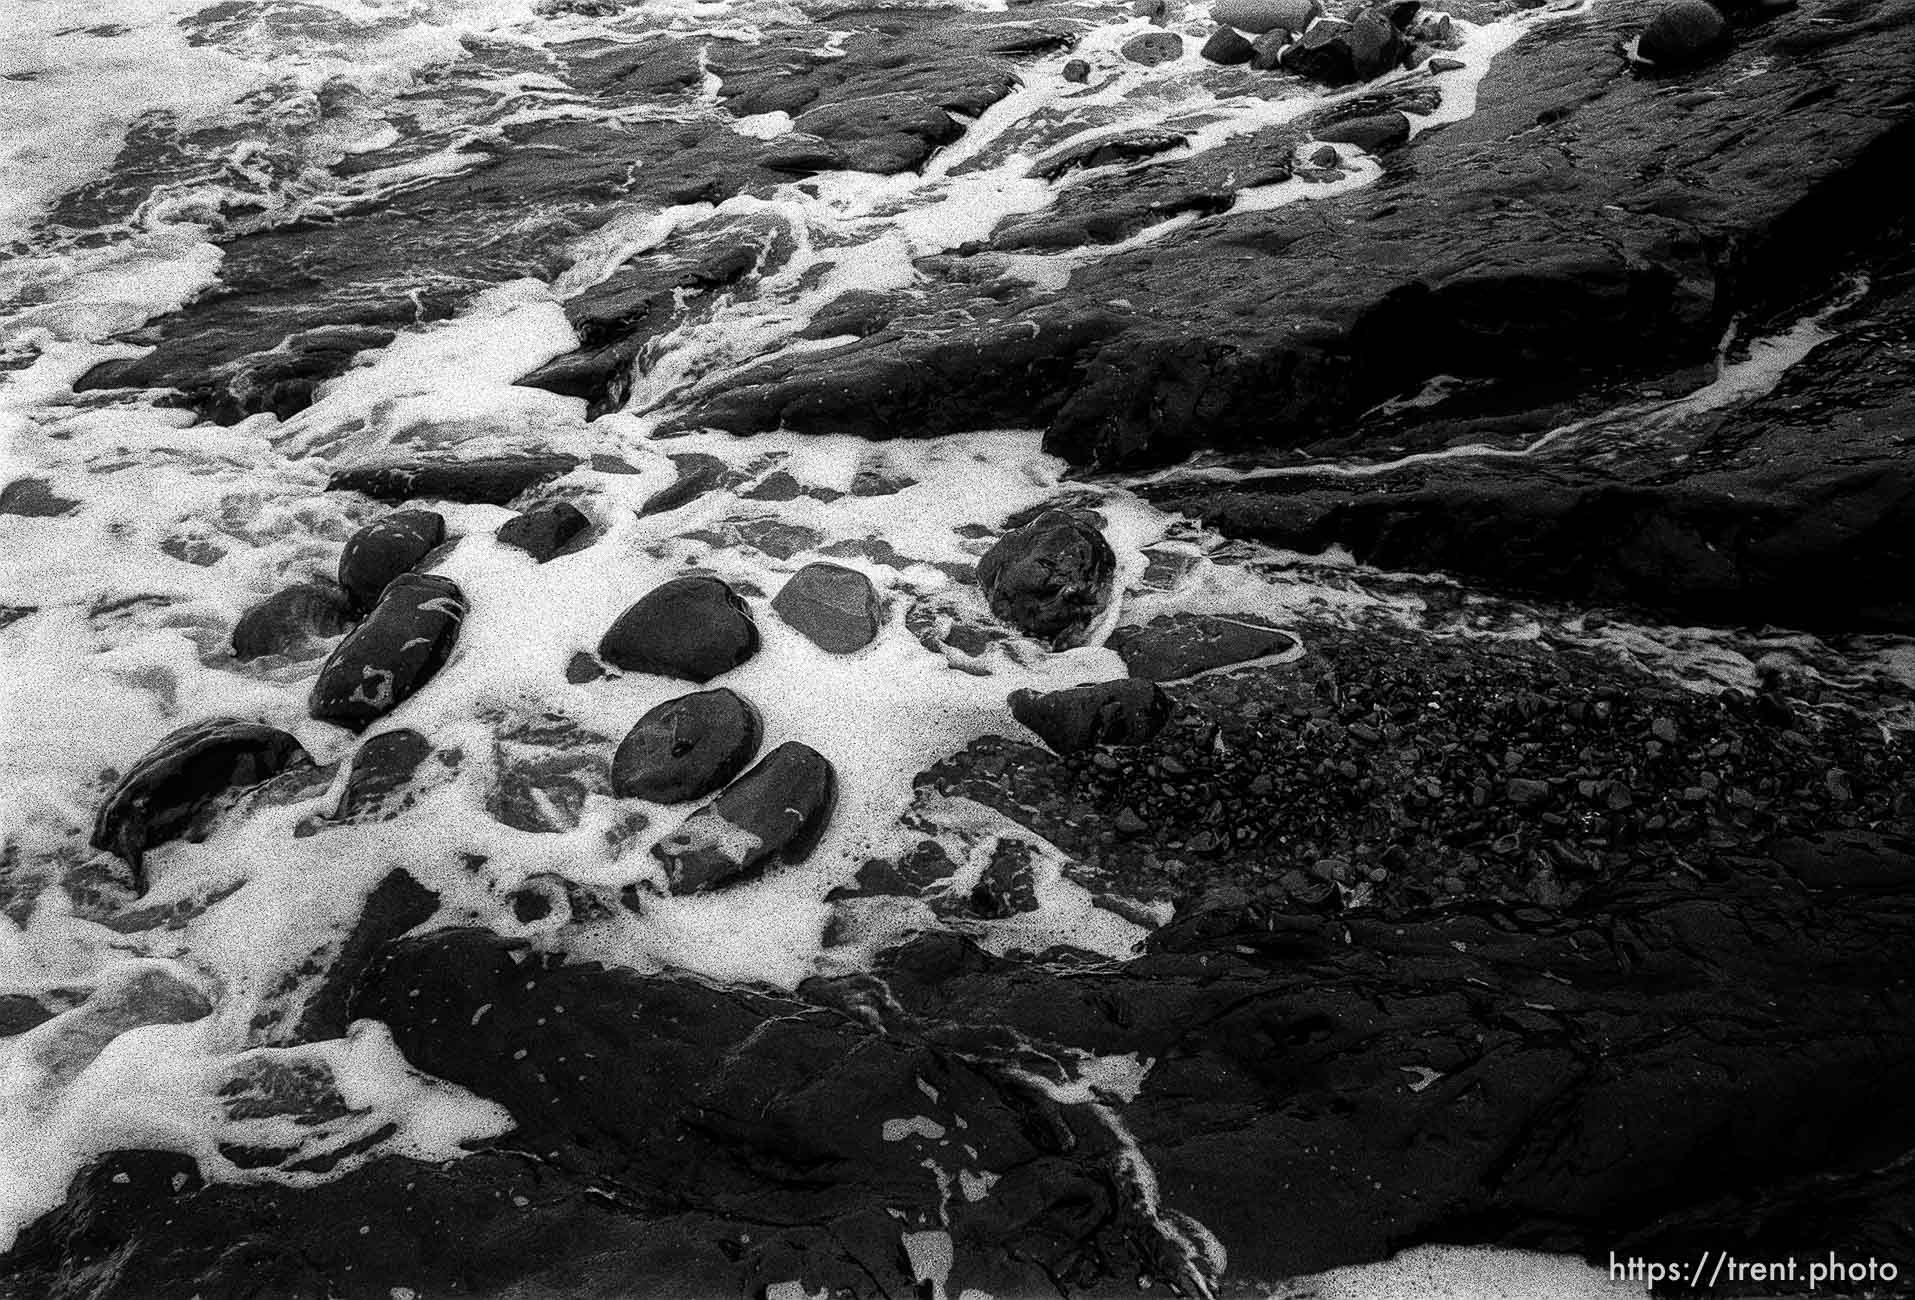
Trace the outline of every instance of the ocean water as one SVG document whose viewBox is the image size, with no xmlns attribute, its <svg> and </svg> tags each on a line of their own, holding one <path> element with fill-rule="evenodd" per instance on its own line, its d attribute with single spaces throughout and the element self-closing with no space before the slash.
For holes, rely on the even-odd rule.
<svg viewBox="0 0 1915 1300">
<path fill-rule="evenodd" d="M 1113 55 L 1147 24 L 1108 5 L 1077 51 L 1031 60 L 1021 85 L 915 175 L 826 174 L 763 196 L 661 209 L 634 204 L 570 248 L 570 271 L 496 285 L 449 320 L 409 330 L 326 386 L 308 411 L 214 428 L 146 397 L 77 398 L 72 384 L 101 360 L 142 355 L 130 333 L 220 284 L 223 239 L 360 205 L 471 165 L 466 146 L 527 122 L 570 120 L 591 110 L 535 71 L 506 72 L 473 53 L 595 39 L 755 40 L 802 23 L 829 35 L 830 9 L 756 0 L 659 0 L 610 16 L 505 0 L 117 0 L 78 9 L 54 0 L 16 0 L 0 68 L 0 482 L 32 477 L 73 508 L 56 515 L 0 515 L 0 693 L 0 993 L 29 993 L 65 1011 L 0 1045 L 0 1244 L 61 1199 L 71 1174 L 105 1149 L 155 1145 L 195 1154 L 210 1179 L 299 1181 L 323 1176 L 235 1166 L 221 1148 L 279 1142 L 322 1156 L 390 1121 L 396 1135 L 335 1171 L 385 1151 L 448 1159 L 511 1123 L 496 1106 L 410 1070 L 378 1024 L 310 1047 L 264 1046 L 252 1025 L 307 956 L 339 938 L 377 881 L 401 865 L 443 898 L 440 920 L 541 939 L 507 900 L 528 877 L 547 872 L 608 892 L 661 880 L 649 850 L 688 810 L 644 805 L 645 829 L 629 834 L 633 802 L 593 797 L 574 831 L 537 835 L 496 822 L 484 809 L 499 720 L 556 713 L 611 741 L 682 685 L 636 676 L 571 687 L 563 670 L 634 598 L 691 567 L 718 573 L 751 595 L 764 650 L 723 682 L 758 703 L 768 746 L 800 739 L 834 761 L 843 793 L 828 836 L 805 864 L 722 894 L 671 898 L 567 934 L 573 952 L 609 963 L 781 986 L 859 965 L 869 947 L 824 948 L 825 894 L 867 858 L 930 829 L 974 880 L 1004 825 L 983 808 L 919 797 L 912 776 L 980 735 L 1017 733 L 1005 696 L 1120 676 L 1108 631 L 1170 608 L 1315 620 L 1418 613 L 1415 599 L 1341 561 L 1229 546 L 1114 485 L 1077 486 L 1028 429 L 879 444 L 835 436 L 656 436 L 674 415 L 758 361 L 825 345 L 801 333 L 841 293 L 911 286 L 917 261 L 985 237 L 1004 218 L 1045 210 L 1074 179 L 1039 180 L 1044 159 L 1126 130 L 1176 128 L 1193 152 L 1300 116 L 1335 95 L 1218 99 L 1201 79 L 1202 6 L 1172 7 L 1173 25 L 1196 35 L 1182 60 L 1144 70 Z M 593 517 L 595 544 L 541 566 L 492 539 L 504 508 L 438 505 L 458 543 L 434 561 L 471 603 L 456 653 L 436 679 L 374 730 L 411 727 L 474 758 L 402 819 L 295 835 L 340 789 L 228 819 L 207 841 L 155 850 L 133 924 L 85 842 L 112 779 L 169 730 L 206 715 L 246 715 L 289 730 L 322 765 L 346 758 L 357 742 L 305 713 L 319 658 L 233 660 L 230 633 L 244 609 L 287 584 L 333 572 L 344 537 L 386 507 L 321 489 L 333 469 L 437 452 L 466 456 L 530 449 L 618 459 L 620 472 L 582 467 L 550 489 Z M 588 423 L 581 403 L 512 383 L 577 344 L 561 303 L 677 232 L 719 220 L 784 232 L 793 252 L 744 294 L 687 317 L 657 347 L 624 410 Z M 1103 512 L 1123 595 L 1079 648 L 1054 653 L 1006 640 L 976 656 L 926 649 L 917 632 L 987 618 L 967 571 L 1006 515 L 1069 492 Z M 1421 1251 L 1388 1264 L 1298 1280 L 1293 1296 L 1621 1294 L 1581 1263 L 1483 1251 Z M 871 577 L 888 612 L 879 640 L 855 656 L 828 656 L 769 612 L 767 598 L 792 570 L 824 552 Z M 1040 910 L 974 929 L 998 951 L 1066 942 L 1121 958 L 1146 932 L 1092 902 L 1039 844 Z M 1565 4 L 1463 29 L 1462 68 L 1434 77 L 1443 106 L 1418 128 L 1467 115 L 1497 53 L 1580 5 Z M 1750 655 L 1705 633 L 1610 627 L 1644 662 L 1683 670 L 1700 690 L 1753 681 Z M 234 1114 L 231 1084 L 280 1072 L 322 1075 L 354 1115 L 315 1127 Z M 1376 162 L 1346 147 L 1334 173 L 1242 191 L 1244 210 L 1313 202 L 1376 180 Z M 674 511 L 638 517 L 687 452 L 719 457 L 738 479 Z M 837 494 L 875 473 L 909 484 L 891 495 L 760 501 L 747 491 L 775 472 Z M 1149 1063 L 1086 1058 L 1060 1090 L 1099 1107 Z M 1055 288 L 1103 249 L 1002 258 L 1002 272 Z M 949 1240 L 904 1243 L 927 1277 L 949 1274 Z M 730 123 L 741 134 L 774 139 L 791 122 L 775 112 Z M 1765 351 L 1721 383 L 1772 381 L 1777 355 Z M 675 111 L 697 121 L 723 115 L 708 87 Z M 1088 88 L 1062 80 L 1066 56 L 1097 66 Z M 1117 249 L 1157 240 L 1192 217 L 1144 229 Z M 338 165 L 401 144 L 374 169 Z"/>
</svg>

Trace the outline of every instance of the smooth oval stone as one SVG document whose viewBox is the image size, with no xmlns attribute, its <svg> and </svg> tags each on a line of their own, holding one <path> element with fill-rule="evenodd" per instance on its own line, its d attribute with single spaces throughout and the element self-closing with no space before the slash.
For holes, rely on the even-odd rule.
<svg viewBox="0 0 1915 1300">
<path fill-rule="evenodd" d="M 1121 54 L 1128 61 L 1145 66 L 1151 66 L 1175 60 L 1182 56 L 1184 49 L 1183 39 L 1175 33 L 1157 31 L 1146 33 L 1133 38 L 1121 47 Z"/>
<path fill-rule="evenodd" d="M 345 787 L 335 819 L 347 822 L 387 821 L 409 808 L 417 798 L 415 775 L 430 755 L 433 747 L 426 736 L 412 729 L 396 729 L 368 738 L 353 756 Z"/>
<path fill-rule="evenodd" d="M 310 716 L 359 731 L 385 715 L 425 685 L 445 663 L 455 645 L 467 605 L 453 581 L 437 575 L 404 574 L 392 581 L 363 623 L 340 643 L 321 669 L 309 701 Z"/>
<path fill-rule="evenodd" d="M 676 803 L 707 796 L 735 778 L 756 753 L 762 739 L 762 724 L 755 707 L 731 690 L 720 688 L 679 697 L 656 706 L 637 722 L 617 749 L 612 766 L 612 791 L 617 797 Z"/>
<path fill-rule="evenodd" d="M 1244 32 L 1259 34 L 1281 28 L 1299 34 L 1321 10 L 1316 0 L 1216 0 L 1211 9 L 1213 21 Z"/>
<path fill-rule="evenodd" d="M 1658 11 L 1639 39 L 1637 50 L 1639 56 L 1663 69 L 1681 68 L 1701 61 L 1723 44 L 1727 37 L 1727 24 L 1721 13 L 1705 0 L 1676 0 Z"/>
<path fill-rule="evenodd" d="M 134 764 L 115 786 L 97 814 L 90 841 L 93 847 L 120 857 L 135 869 L 137 886 L 144 888 L 143 856 L 147 849 L 179 837 L 199 838 L 204 817 L 213 812 L 226 797 L 262 783 L 296 764 L 311 764 L 308 754 L 289 733 L 263 724 L 230 717 L 215 717 L 198 721 L 169 733 Z"/>
<path fill-rule="evenodd" d="M 1015 691 L 1009 700 L 1014 718 L 1035 733 L 1056 753 L 1067 754 L 1102 745 L 1133 745 L 1145 743 L 1159 733 L 1170 718 L 1174 706 L 1169 696 L 1153 682 L 1132 677 L 1040 694 L 1030 690 Z"/>
<path fill-rule="evenodd" d="M 501 544 L 523 550 L 541 564 L 555 557 L 590 526 L 590 519 L 570 503 L 560 501 L 519 515 L 500 526 L 495 537 Z"/>
<path fill-rule="evenodd" d="M 445 539 L 445 520 L 436 512 L 421 510 L 398 511 L 365 525 L 349 538 L 342 551 L 339 566 L 339 581 L 356 611 L 370 610 L 378 601 L 381 593 L 394 578 L 410 571 Z"/>
<path fill-rule="evenodd" d="M 1000 539 L 979 561 L 978 578 L 994 615 L 1030 635 L 1057 640 L 1084 629 L 1095 616 L 1107 596 L 1115 565 L 1115 556 L 1099 530 L 1084 519 L 1060 510 L 1049 510 Z"/>
<path fill-rule="evenodd" d="M 316 581 L 291 586 L 246 609 L 235 625 L 231 640 L 236 656 L 243 661 L 273 654 L 285 654 L 313 640 L 340 635 L 353 625 L 349 600 L 344 589 L 330 582 Z"/>
<path fill-rule="evenodd" d="M 757 629 L 743 600 L 721 580 L 704 574 L 669 580 L 633 604 L 611 625 L 598 646 L 598 658 L 620 670 L 658 674 L 702 684 L 748 660 L 760 646 Z"/>
<path fill-rule="evenodd" d="M 770 603 L 784 621 L 823 649 L 836 654 L 851 654 L 875 641 L 883 622 L 883 605 L 868 577 L 848 567 L 817 561 L 803 567 L 787 581 Z"/>
<path fill-rule="evenodd" d="M 1255 49 L 1251 42 L 1232 28 L 1226 26 L 1218 29 L 1208 38 L 1200 50 L 1200 56 L 1207 61 L 1229 67 L 1247 63 L 1254 57 Z"/>
<path fill-rule="evenodd" d="M 709 805 L 694 812 L 678 830 L 654 846 L 653 853 L 665 866 L 671 893 L 687 894 L 728 885 L 760 873 L 775 857 L 789 864 L 801 861 L 818 843 L 836 800 L 836 776 L 831 764 L 814 750 L 798 742 L 788 742 L 775 749 Z"/>
</svg>

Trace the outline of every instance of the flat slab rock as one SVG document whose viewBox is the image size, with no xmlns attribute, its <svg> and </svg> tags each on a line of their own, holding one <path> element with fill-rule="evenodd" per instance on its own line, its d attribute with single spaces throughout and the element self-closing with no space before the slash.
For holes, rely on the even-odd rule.
<svg viewBox="0 0 1915 1300">
<path fill-rule="evenodd" d="M 423 498 L 505 506 L 530 488 L 567 474 L 579 464 L 576 457 L 559 455 L 501 457 L 460 461 L 421 462 L 341 470 L 330 475 L 327 491 L 355 491 L 380 500 L 400 501 Z"/>
<path fill-rule="evenodd" d="M 1144 626 L 1119 627 L 1111 635 L 1106 644 L 1120 655 L 1133 677 L 1159 682 L 1177 680 L 1201 673 L 1289 652 L 1298 645 L 1294 636 L 1250 617 L 1176 614 L 1160 616 Z"/>
</svg>

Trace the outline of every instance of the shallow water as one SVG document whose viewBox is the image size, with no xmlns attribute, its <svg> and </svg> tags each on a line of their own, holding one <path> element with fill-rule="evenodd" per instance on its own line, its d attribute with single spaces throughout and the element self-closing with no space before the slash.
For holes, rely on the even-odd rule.
<svg viewBox="0 0 1915 1300">
<path fill-rule="evenodd" d="M 1146 71 L 1114 57 L 1143 19 L 1104 20 L 1073 53 L 1097 68 L 1088 88 L 1062 80 L 1063 53 L 1031 61 L 1018 88 L 916 175 L 836 173 L 722 204 L 627 210 L 573 246 L 570 272 L 489 289 L 453 320 L 411 330 L 333 382 L 306 412 L 215 428 L 147 400 L 76 400 L 72 383 L 98 361 L 142 352 L 122 336 L 220 283 L 222 237 L 356 205 L 469 165 L 465 147 L 514 125 L 596 112 L 539 70 L 538 51 L 566 39 L 758 38 L 829 12 L 793 4 L 665 0 L 624 18 L 539 14 L 531 3 L 412 0 L 120 0 L 76 28 L 51 0 L 35 0 L 0 61 L 0 167 L 23 179 L 0 198 L 0 356 L 5 479 L 33 476 L 76 508 L 55 517 L 3 516 L 6 689 L 0 784 L 0 992 L 39 993 L 72 1009 L 0 1046 L 0 1242 L 62 1197 L 69 1176 L 96 1152 L 135 1144 L 189 1151 L 215 1179 L 321 1177 L 233 1165 L 220 1146 L 267 1141 L 218 1094 L 256 1070 L 310 1069 L 351 1107 L 398 1126 L 381 1150 L 447 1157 L 508 1122 L 495 1106 L 410 1072 L 376 1024 L 313 1047 L 265 1048 L 253 1028 L 291 972 L 350 925 L 369 889 L 400 865 L 443 898 L 439 919 L 545 940 L 543 922 L 518 920 L 508 896 L 539 872 L 610 891 L 663 879 L 649 851 L 688 811 L 591 797 L 573 831 L 534 835 L 486 814 L 499 722 L 554 712 L 607 744 L 683 685 L 635 676 L 571 687 L 564 670 L 634 598 L 691 567 L 716 572 L 750 595 L 764 649 L 723 682 L 758 703 L 770 745 L 804 740 L 837 765 L 842 795 L 830 832 L 806 864 L 720 894 L 662 899 L 568 933 L 568 949 L 609 963 L 784 987 L 864 961 L 868 947 L 824 948 L 825 893 L 906 834 L 935 833 L 974 880 L 1006 825 L 981 807 L 919 797 L 912 776 L 978 736 L 1018 732 L 1004 701 L 1016 687 L 1054 688 L 1121 674 L 1105 635 L 1167 609 L 1314 620 L 1418 614 L 1402 587 L 1207 536 L 1116 485 L 1075 486 L 1027 429 L 878 444 L 831 436 L 656 436 L 673 415 L 766 358 L 825 345 L 797 336 L 841 293 L 916 284 L 916 264 L 1050 205 L 1086 173 L 1037 179 L 1045 160 L 1123 131 L 1177 130 L 1183 156 L 1297 117 L 1339 94 L 1218 99 L 1201 86 L 1197 54 Z M 438 505 L 458 543 L 432 565 L 462 588 L 472 608 L 446 670 L 376 729 L 412 727 L 468 757 L 455 776 L 399 821 L 292 833 L 337 799 L 340 783 L 152 854 L 146 926 L 110 925 L 118 898 L 85 844 L 96 806 L 118 773 L 173 727 L 210 714 L 242 714 L 290 730 L 322 765 L 345 758 L 357 742 L 305 713 L 318 659 L 234 661 L 232 624 L 251 603 L 295 581 L 332 573 L 343 538 L 385 507 L 321 489 L 330 470 L 437 451 L 467 456 L 528 449 L 610 458 L 553 486 L 594 518 L 594 545 L 541 566 L 491 537 L 510 511 L 483 505 Z M 560 305 L 637 254 L 714 220 L 783 232 L 789 255 L 654 343 L 625 410 L 588 423 L 581 403 L 512 383 L 578 343 Z M 919 634 L 990 621 L 968 573 L 1006 515 L 1073 492 L 1102 512 L 1123 595 L 1080 647 L 1055 653 L 1013 638 L 973 655 L 926 645 Z M 1480 1252 L 1423 1252 L 1394 1264 L 1311 1279 L 1306 1295 L 1611 1294 L 1581 1265 Z M 854 656 L 829 656 L 771 614 L 767 599 L 790 572 L 822 555 L 868 574 L 887 604 L 879 641 Z M 1040 910 L 975 930 L 998 951 L 1064 942 L 1122 958 L 1145 931 L 1092 902 L 1038 843 Z M 1748 654 L 1704 633 L 1612 627 L 1602 635 L 1711 689 L 1754 679 Z M 1444 105 L 1424 126 L 1466 115 L 1496 54 L 1574 5 L 1467 30 L 1462 69 L 1432 77 Z M 1337 170 L 1242 192 L 1242 210 L 1311 202 L 1375 180 L 1377 164 L 1345 148 Z M 1190 218 L 1173 218 L 1105 249 L 995 257 L 1002 273 L 1061 288 L 1080 262 L 1160 238 Z M 737 480 L 673 511 L 638 517 L 687 453 L 718 457 Z M 1126 1067 L 1087 1057 L 1048 1085 L 1103 1112 Z M 365 1133 L 337 1123 L 277 1137 L 318 1155 Z M 150 175 L 116 175 L 121 148 L 164 127 Z M 1727 366 L 1718 389 L 1772 375 L 1798 349 Z M 749 494 L 776 472 L 827 495 L 772 502 Z M 341 180 L 333 164 L 403 142 L 398 159 Z M 929 1239 L 904 1244 L 927 1278 L 950 1268 Z M 789 129 L 779 113 L 732 124 L 761 139 Z M 904 484 L 889 495 L 851 495 L 861 473 Z M 680 114 L 721 116 L 709 85 Z M 1175 25 L 1200 33 L 1203 9 L 1191 5 Z"/>
</svg>

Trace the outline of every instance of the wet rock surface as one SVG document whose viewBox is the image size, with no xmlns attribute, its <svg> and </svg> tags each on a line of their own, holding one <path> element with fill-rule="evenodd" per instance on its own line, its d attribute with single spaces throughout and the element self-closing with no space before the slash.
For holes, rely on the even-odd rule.
<svg viewBox="0 0 1915 1300">
<path fill-rule="evenodd" d="M 354 609 L 361 614 L 372 609 L 387 585 L 395 578 L 412 570 L 445 539 L 445 518 L 434 511 L 401 510 L 371 522 L 353 534 L 342 549 L 338 571 L 339 585 L 347 594 Z"/>
<path fill-rule="evenodd" d="M 791 576 L 770 603 L 784 621 L 820 647 L 834 654 L 853 654 L 875 640 L 883 624 L 883 605 L 868 576 L 840 565 L 820 562 L 809 564 Z"/>
<path fill-rule="evenodd" d="M 1094 518 L 1051 509 L 1005 535 L 978 562 L 978 580 L 995 615 L 1028 635 L 1061 642 L 1084 630 L 1107 600 L 1116 558 Z"/>
<path fill-rule="evenodd" d="M 407 573 L 393 580 L 363 622 L 333 651 L 321 669 L 310 696 L 309 711 L 314 718 L 335 723 L 357 732 L 378 720 L 425 686 L 446 662 L 455 647 L 467 606 L 456 584 L 444 577 Z"/>
<path fill-rule="evenodd" d="M 565 552 L 590 528 L 590 519 L 577 508 L 566 502 L 555 502 L 518 515 L 501 525 L 496 535 L 499 543 L 522 550 L 542 564 Z"/>
<path fill-rule="evenodd" d="M 578 463 L 574 457 L 557 455 L 525 455 L 454 461 L 426 462 L 336 471 L 328 480 L 327 491 L 355 491 L 379 500 L 400 501 L 423 498 L 506 506 L 526 490 L 570 472 Z"/>
<path fill-rule="evenodd" d="M 266 725 L 235 718 L 214 717 L 172 731 L 132 765 L 116 783 L 96 815 L 90 841 L 93 847 L 116 855 L 133 868 L 137 884 L 143 889 L 145 852 L 172 839 L 202 839 L 222 806 L 233 796 L 297 766 L 311 766 L 310 757 L 290 734 Z"/>
<path fill-rule="evenodd" d="M 710 576 L 692 576 L 670 580 L 634 603 L 609 628 L 598 646 L 598 658 L 624 671 L 652 673 L 702 684 L 740 665 L 757 651 L 759 640 L 756 626 L 743 599 L 721 580 Z"/>
<path fill-rule="evenodd" d="M 1160 682 L 1190 677 L 1204 672 L 1287 653 L 1297 647 L 1297 638 L 1250 615 L 1199 615 L 1160 615 L 1144 625 L 1119 627 L 1112 632 L 1106 644 L 1118 653 L 1133 677 Z"/>
<path fill-rule="evenodd" d="M 348 631 L 353 624 L 352 606 L 345 590 L 336 584 L 322 580 L 290 586 L 248 608 L 235 623 L 231 640 L 234 655 L 243 662 L 269 655 L 293 655 L 308 647 L 314 641 L 327 639 Z"/>
<path fill-rule="evenodd" d="M 836 775 L 829 761 L 807 746 L 793 740 L 774 749 L 707 806 L 693 813 L 681 828 L 655 845 L 654 854 L 665 866 L 671 893 L 688 894 L 718 888 L 761 873 L 776 860 L 788 863 L 802 861 L 822 834 L 836 801 Z"/>
<path fill-rule="evenodd" d="M 612 762 L 611 790 L 619 798 L 640 798 L 662 803 L 675 803 L 703 797 L 723 787 L 739 774 L 757 753 L 764 727 L 756 709 L 744 698 L 725 688 L 682 696 L 659 705 L 643 715 L 619 745 Z"/>
<path fill-rule="evenodd" d="M 1116 682 L 1098 683 L 1041 694 L 1027 689 L 1013 693 L 1009 701 L 1014 718 L 1040 737 L 1056 753 L 1067 754 L 1101 745 L 1136 745 L 1150 740 L 1167 723 L 1173 707 L 1168 696 L 1152 682 L 1129 679 Z"/>
</svg>

